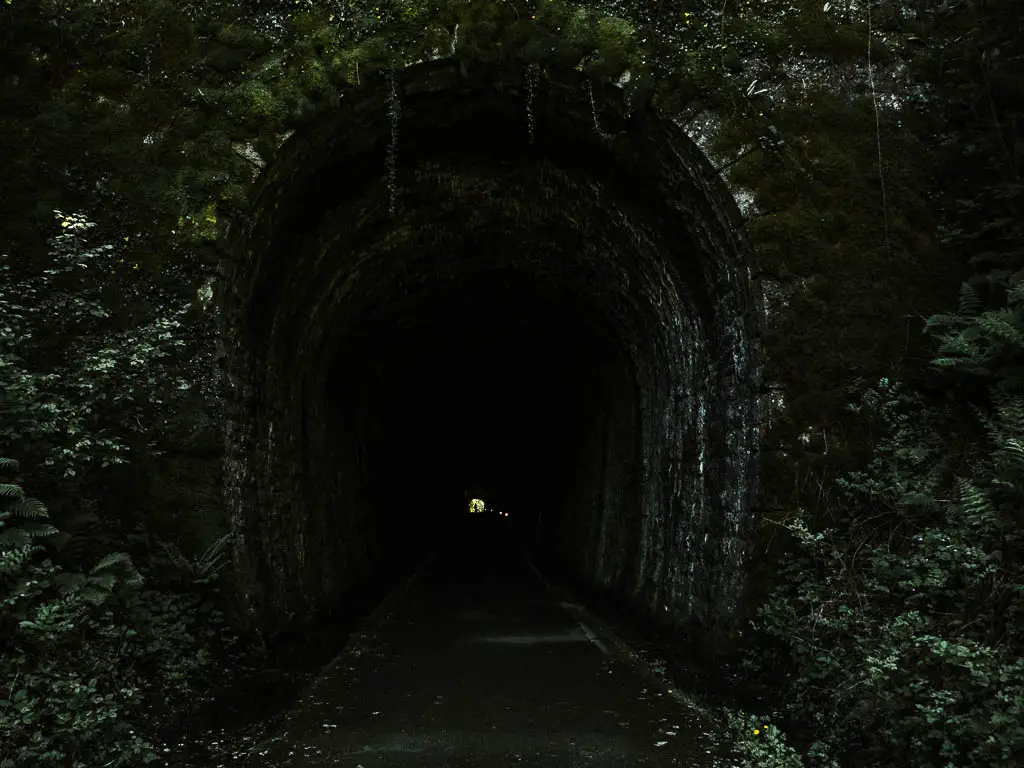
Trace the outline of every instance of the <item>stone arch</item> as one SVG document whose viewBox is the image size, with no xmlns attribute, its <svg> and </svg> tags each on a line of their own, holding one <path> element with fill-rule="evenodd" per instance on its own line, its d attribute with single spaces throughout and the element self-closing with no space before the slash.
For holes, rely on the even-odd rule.
<svg viewBox="0 0 1024 768">
<path fill-rule="evenodd" d="M 262 627 L 283 627 L 294 617 L 330 609 L 390 564 L 413 557 L 440 529 L 429 513 L 459 504 L 468 465 L 517 508 L 542 556 L 653 616 L 702 627 L 733 624 L 743 590 L 757 485 L 760 371 L 758 337 L 762 312 L 750 281 L 739 211 L 724 184 L 686 133 L 650 109 L 629 115 L 618 88 L 593 86 L 577 71 L 550 72 L 528 89 L 524 71 L 442 59 L 413 65 L 394 76 L 400 110 L 395 147 L 391 90 L 385 81 L 355 89 L 288 139 L 253 189 L 251 217 L 229 236 L 230 290 L 221 299 L 229 387 L 226 433 L 226 499 L 236 533 L 237 591 Z M 470 422 L 492 429 L 497 444 L 465 448 Z M 462 364 L 480 366 L 478 388 L 466 384 L 456 369 Z M 397 147 L 395 184 L 390 186 L 386 158 Z"/>
</svg>

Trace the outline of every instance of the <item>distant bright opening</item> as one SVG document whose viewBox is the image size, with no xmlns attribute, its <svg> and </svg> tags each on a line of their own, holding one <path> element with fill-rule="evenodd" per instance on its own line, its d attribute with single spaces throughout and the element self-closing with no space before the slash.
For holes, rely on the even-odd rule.
<svg viewBox="0 0 1024 768">
<path fill-rule="evenodd" d="M 480 499 L 475 498 L 470 500 L 469 505 L 469 512 L 474 514 L 478 513 L 482 513 L 486 510 L 486 505 L 484 501 Z"/>
</svg>

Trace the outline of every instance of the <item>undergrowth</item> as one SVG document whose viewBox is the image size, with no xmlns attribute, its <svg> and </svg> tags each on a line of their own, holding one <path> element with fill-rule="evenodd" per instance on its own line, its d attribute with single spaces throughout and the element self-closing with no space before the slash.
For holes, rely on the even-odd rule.
<svg viewBox="0 0 1024 768">
<path fill-rule="evenodd" d="M 929 326 L 941 332 L 936 368 L 984 378 L 990 394 L 987 404 L 966 403 L 976 420 L 976 434 L 967 441 L 953 439 L 950 407 L 927 405 L 920 396 L 885 378 L 872 388 L 859 387 L 851 409 L 885 426 L 868 466 L 837 478 L 828 508 L 814 517 L 797 510 L 780 520 L 765 521 L 785 529 L 792 546 L 781 564 L 775 589 L 759 608 L 754 625 L 759 635 L 745 661 L 748 674 L 757 675 L 772 669 L 788 669 L 783 717 L 808 724 L 817 738 L 805 760 L 808 765 L 903 766 L 910 768 L 1011 768 L 1024 764 L 1024 659 L 1021 652 L 1024 609 L 1024 562 L 1021 557 L 1024 498 L 1024 386 L 1016 363 L 1024 352 L 1024 273 L 992 277 L 1002 285 L 1006 305 L 984 311 L 970 287 L 965 286 L 959 312 L 933 318 Z M 783 748 L 775 762 L 767 761 L 768 740 L 752 721 L 735 725 L 753 765 L 796 765 Z"/>
<path fill-rule="evenodd" d="M 0 679 L 5 681 L 0 692 L 0 766 L 68 766 L 72 768 L 114 768 L 154 763 L 167 751 L 158 740 L 170 717 L 189 709 L 219 657 L 238 643 L 211 591 L 223 559 L 224 538 L 197 561 L 189 560 L 173 547 L 138 530 L 133 541 L 148 540 L 156 551 L 138 568 L 126 551 L 111 552 L 99 558 L 87 571 L 77 571 L 61 565 L 64 544 L 43 503 L 27 496 L 19 484 L 0 482 L 0 648 Z M 0 458 L 0 471 L 16 472 L 18 462 Z"/>
</svg>

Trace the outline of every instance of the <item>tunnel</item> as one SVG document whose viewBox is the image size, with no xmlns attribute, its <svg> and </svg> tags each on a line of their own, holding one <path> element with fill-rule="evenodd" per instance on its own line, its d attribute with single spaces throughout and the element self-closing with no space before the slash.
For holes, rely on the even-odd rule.
<svg viewBox="0 0 1024 768">
<path fill-rule="evenodd" d="M 749 252 L 733 197 L 695 144 L 652 106 L 630 111 L 620 89 L 590 84 L 580 72 L 501 67 L 438 58 L 355 88 L 290 136 L 253 186 L 251 214 L 227 236 L 228 287 L 219 301 L 228 395 L 225 423 L 225 499 L 235 533 L 235 586 L 251 620 L 266 630 L 342 610 L 350 597 L 425 557 L 465 514 L 468 488 L 485 488 L 488 503 L 507 511 L 518 542 L 536 561 L 599 589 L 660 622 L 704 628 L 728 626 L 737 621 L 755 521 L 760 377 L 760 303 L 750 281 Z"/>
</svg>

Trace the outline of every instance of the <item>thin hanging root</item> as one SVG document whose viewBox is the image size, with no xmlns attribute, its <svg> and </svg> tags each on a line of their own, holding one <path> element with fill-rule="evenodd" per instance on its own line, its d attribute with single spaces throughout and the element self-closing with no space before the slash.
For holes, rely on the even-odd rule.
<svg viewBox="0 0 1024 768">
<path fill-rule="evenodd" d="M 883 215 L 883 220 L 886 249 L 891 252 L 889 233 L 888 211 L 887 196 L 882 161 L 882 154 L 880 132 L 879 110 L 874 81 L 871 51 L 872 25 L 871 4 L 867 3 L 867 18 L 868 26 L 867 63 L 868 73 L 875 118 L 877 154 L 877 159 L 881 190 Z"/>
<path fill-rule="evenodd" d="M 599 125 L 598 116 L 596 108 L 596 103 L 593 95 L 591 82 L 588 79 L 586 83 L 589 99 L 591 104 L 594 126 L 595 130 L 599 137 L 606 140 L 610 138 L 610 135 L 604 132 Z"/>
<path fill-rule="evenodd" d="M 391 140 L 388 148 L 387 163 L 389 198 L 389 215 L 394 216 L 396 212 L 397 184 L 396 172 L 398 143 L 398 125 L 401 107 L 398 97 L 394 67 L 392 67 L 390 74 L 389 114 L 391 122 Z"/>
<path fill-rule="evenodd" d="M 532 65 L 527 68 L 527 81 L 528 93 L 527 108 L 528 130 L 528 141 L 531 146 L 534 144 L 535 120 L 533 109 L 533 104 L 536 72 L 535 74 Z"/>
</svg>

